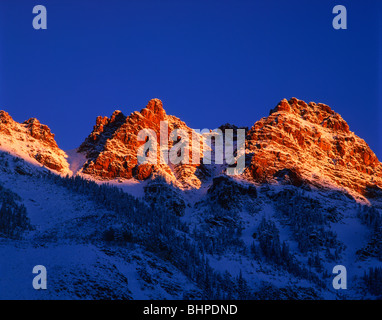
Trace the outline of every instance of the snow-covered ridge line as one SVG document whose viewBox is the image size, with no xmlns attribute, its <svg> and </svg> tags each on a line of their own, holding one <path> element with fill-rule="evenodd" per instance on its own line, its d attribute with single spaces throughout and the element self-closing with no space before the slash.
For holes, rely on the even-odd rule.
<svg viewBox="0 0 382 320">
<path fill-rule="evenodd" d="M 0 150 L 7 152 L 15 156 L 23 159 L 30 164 L 40 167 L 45 167 L 54 172 L 63 175 L 72 174 L 67 161 L 67 156 L 65 152 L 59 148 L 48 126 L 41 124 L 37 119 L 32 118 L 22 123 L 19 123 L 13 120 L 9 114 L 4 111 L 0 111 Z"/>
<path fill-rule="evenodd" d="M 296 186 L 307 185 L 319 188 L 333 188 L 341 190 L 359 201 L 367 202 L 369 198 L 382 195 L 382 165 L 364 140 L 355 135 L 341 116 L 325 104 L 307 103 L 292 97 L 289 101 L 284 99 L 270 112 L 269 116 L 258 121 L 247 131 L 245 152 L 246 170 L 239 177 L 254 183 L 281 183 L 292 184 Z M 166 182 L 184 190 L 200 189 L 217 175 L 226 174 L 227 165 L 203 164 L 203 153 L 200 164 L 139 164 L 137 158 L 137 152 L 143 142 L 138 141 L 137 136 L 141 129 L 150 129 L 161 137 L 163 133 L 159 123 L 166 121 L 168 125 L 168 134 L 175 129 L 182 129 L 190 135 L 195 131 L 174 115 L 167 115 L 160 99 L 151 99 L 146 107 L 127 116 L 117 109 L 110 118 L 98 116 L 92 132 L 77 149 L 71 150 L 66 153 L 58 147 L 49 128 L 33 118 L 18 124 L 4 111 L 0 111 L 0 149 L 22 158 L 33 165 L 44 166 L 56 173 L 63 175 L 80 175 L 100 183 L 108 182 L 132 185 L 142 181 L 164 178 Z M 172 147 L 177 143 L 169 140 L 168 147 Z"/>
</svg>

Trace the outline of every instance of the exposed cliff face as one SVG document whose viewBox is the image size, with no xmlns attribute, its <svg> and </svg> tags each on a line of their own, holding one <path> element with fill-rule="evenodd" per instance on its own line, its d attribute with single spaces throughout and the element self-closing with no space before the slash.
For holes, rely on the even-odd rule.
<svg viewBox="0 0 382 320">
<path fill-rule="evenodd" d="M 48 126 L 41 124 L 37 119 L 32 118 L 22 123 L 19 123 L 13 120 L 11 116 L 6 111 L 0 111 L 0 150 L 6 151 L 12 154 L 25 159 L 31 162 L 37 161 L 40 164 L 48 168 L 63 174 L 70 173 L 68 162 L 66 160 L 66 154 L 58 146 Z"/>
<path fill-rule="evenodd" d="M 325 104 L 307 103 L 292 97 L 288 102 L 285 98 L 271 111 L 269 116 L 260 120 L 248 131 L 246 143 L 246 169 L 243 177 L 249 180 L 262 183 L 279 181 L 296 185 L 308 184 L 320 187 L 338 187 L 367 196 L 378 194 L 382 184 L 382 166 L 365 141 L 354 134 L 342 117 Z M 168 133 L 177 128 L 183 129 L 191 135 L 192 130 L 186 124 L 176 117 L 167 115 L 160 100 L 154 99 L 148 103 L 147 107 L 126 117 L 119 111 L 115 111 L 110 119 L 106 117 L 98 117 L 93 131 L 81 146 L 78 151 L 86 153 L 88 160 L 84 166 L 83 173 L 102 179 L 122 178 L 143 180 L 156 175 L 162 176 L 179 186 L 189 188 L 198 188 L 201 183 L 200 179 L 210 173 L 208 165 L 161 164 L 153 165 L 138 165 L 137 151 L 142 142 L 138 142 L 137 137 L 138 131 L 145 128 L 154 130 L 157 135 L 158 151 L 160 138 L 160 120 L 169 122 Z M 168 146 L 173 147 L 171 141 Z"/>
<path fill-rule="evenodd" d="M 348 125 L 339 114 L 326 105 L 312 102 L 308 104 L 295 98 L 288 100 L 284 99 L 271 111 L 269 116 L 256 122 L 247 134 L 246 149 L 248 164 L 244 176 L 259 182 L 268 182 L 276 180 L 289 180 L 292 184 L 299 185 L 307 183 L 319 186 L 343 187 L 349 191 L 367 195 L 368 190 L 382 187 L 382 165 L 364 140 L 360 138 L 350 131 Z"/>
<path fill-rule="evenodd" d="M 341 116 L 324 104 L 309 103 L 293 98 L 288 101 L 284 99 L 270 112 L 269 116 L 257 121 L 247 133 L 246 142 L 246 168 L 242 178 L 259 183 L 271 182 L 290 183 L 297 186 L 305 184 L 321 187 L 342 188 L 353 194 L 357 193 L 370 198 L 382 195 L 382 165 L 364 140 L 355 135 Z M 175 116 L 167 115 L 160 99 L 152 99 L 140 112 L 136 111 L 127 116 L 120 111 L 115 111 L 111 117 L 97 117 L 93 131 L 77 150 L 87 158 L 79 172 L 96 179 L 108 180 L 117 178 L 145 180 L 159 176 L 181 188 L 200 188 L 203 178 L 222 173 L 216 171 L 213 165 L 203 164 L 191 164 L 193 146 L 192 142 L 193 130 Z M 60 173 L 71 173 L 65 152 L 59 149 L 49 128 L 33 118 L 21 123 L 14 121 L 8 113 L 0 110 L 0 149 L 11 152 L 15 155 L 40 164 Z M 191 143 L 189 152 L 190 164 L 161 163 L 161 139 L 168 142 L 163 148 L 168 151 L 178 142 L 170 140 L 170 133 L 176 129 L 182 129 L 187 133 Z M 138 133 L 143 129 L 151 129 L 157 137 L 157 164 L 138 164 L 138 149 L 146 142 L 138 140 Z M 168 125 L 167 133 L 161 127 L 161 121 L 165 121 Z M 237 127 L 227 124 L 220 128 L 238 129 Z"/>
<path fill-rule="evenodd" d="M 169 182 L 172 182 L 181 187 L 199 187 L 201 183 L 200 179 L 203 175 L 202 165 L 182 164 L 176 165 L 160 163 L 160 135 L 165 136 L 164 132 L 161 133 L 160 122 L 167 121 L 168 125 L 167 142 L 170 133 L 175 129 L 182 129 L 186 131 L 191 139 L 192 131 L 184 122 L 173 116 L 166 114 L 162 102 L 158 99 L 153 99 L 149 101 L 148 105 L 139 112 L 134 112 L 127 117 L 123 115 L 120 111 L 115 111 L 111 118 L 103 117 L 98 117 L 95 124 L 93 131 L 80 147 L 78 151 L 85 154 L 88 159 L 83 168 L 82 173 L 90 175 L 97 178 L 106 179 L 123 178 L 128 179 L 135 178 L 139 180 L 144 180 L 157 175 L 162 176 Z M 158 161 L 156 165 L 150 164 L 138 164 L 137 152 L 139 147 L 145 143 L 138 141 L 138 132 L 143 129 L 150 129 L 154 131 L 157 137 Z M 171 148 L 174 144 L 170 141 L 167 147 Z"/>
</svg>

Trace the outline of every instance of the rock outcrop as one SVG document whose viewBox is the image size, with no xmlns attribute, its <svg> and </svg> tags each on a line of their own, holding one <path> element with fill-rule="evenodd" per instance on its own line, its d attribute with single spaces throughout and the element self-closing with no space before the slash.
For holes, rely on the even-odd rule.
<svg viewBox="0 0 382 320">
<path fill-rule="evenodd" d="M 115 111 L 110 118 L 104 117 L 98 117 L 92 133 L 86 139 L 79 148 L 78 151 L 85 154 L 88 160 L 84 165 L 82 173 L 101 179 L 110 179 L 119 178 L 144 180 L 156 176 L 162 176 L 168 181 L 184 188 L 199 188 L 203 174 L 203 165 L 161 163 L 160 153 L 160 142 L 161 136 L 168 141 L 168 150 L 176 143 L 169 140 L 169 136 L 172 131 L 176 129 L 181 129 L 187 132 L 190 140 L 192 139 L 192 130 L 182 121 L 175 116 L 167 115 L 163 107 L 162 102 L 158 99 L 153 99 L 149 101 L 148 105 L 139 112 L 135 111 L 128 116 L 123 115 L 121 111 Z M 154 131 L 157 139 L 157 164 L 142 164 L 138 163 L 138 149 L 145 143 L 138 140 L 138 132 L 143 129 L 149 129 Z M 168 124 L 168 133 L 161 132 L 160 122 L 165 120 Z"/>
<path fill-rule="evenodd" d="M 308 104 L 301 100 L 293 98 L 288 101 L 284 99 L 271 111 L 269 116 L 256 122 L 248 133 L 246 143 L 246 155 L 248 165 L 244 174 L 248 179 L 260 182 L 269 182 L 277 180 L 298 185 L 305 183 L 321 187 L 333 187 L 344 188 L 350 192 L 356 192 L 366 196 L 369 190 L 382 187 L 382 165 L 364 140 L 355 135 L 341 116 L 325 104 L 312 102 Z"/>
<path fill-rule="evenodd" d="M 382 165 L 364 140 L 353 133 L 344 119 L 325 104 L 312 102 L 308 104 L 301 100 L 293 98 L 288 101 L 284 99 L 276 107 L 271 110 L 269 116 L 257 121 L 250 129 L 244 128 L 246 132 L 246 168 L 240 178 L 257 183 L 275 183 L 292 184 L 296 186 L 310 186 L 336 188 L 356 196 L 360 195 L 369 198 L 381 197 L 382 191 Z M 204 180 L 224 173 L 224 166 L 216 166 L 203 159 L 204 138 L 178 118 L 166 113 L 160 99 L 152 99 L 140 112 L 136 111 L 127 116 L 117 110 L 109 117 L 97 117 L 94 129 L 77 150 L 82 154 L 78 173 L 88 176 L 97 180 L 130 179 L 144 180 L 162 177 L 166 182 L 183 189 L 199 188 Z M 14 121 L 8 113 L 0 110 L 0 149 L 38 163 L 62 174 L 71 173 L 65 154 L 58 146 L 49 128 L 33 118 L 21 123 Z M 138 158 L 138 151 L 146 141 L 139 141 L 138 134 L 142 129 L 149 129 L 156 139 L 157 163 L 139 163 Z M 166 156 L 168 151 L 184 141 L 181 136 L 170 136 L 175 129 L 181 129 L 188 137 L 188 149 L 189 163 L 174 164 L 170 161 L 164 162 L 162 156 Z M 197 136 L 200 164 L 192 164 L 195 148 L 192 137 Z M 226 123 L 219 129 L 234 129 L 234 138 L 238 127 Z M 167 124 L 167 130 L 160 126 L 162 122 Z"/>
<path fill-rule="evenodd" d="M 40 164 L 50 169 L 63 174 L 70 173 L 69 166 L 67 161 L 65 152 L 59 148 L 49 127 L 40 123 L 37 119 L 32 118 L 22 123 L 19 123 L 13 120 L 11 116 L 6 111 L 0 111 L 0 150 L 6 151 L 19 157 L 21 157 L 32 162 L 36 161 Z"/>
</svg>

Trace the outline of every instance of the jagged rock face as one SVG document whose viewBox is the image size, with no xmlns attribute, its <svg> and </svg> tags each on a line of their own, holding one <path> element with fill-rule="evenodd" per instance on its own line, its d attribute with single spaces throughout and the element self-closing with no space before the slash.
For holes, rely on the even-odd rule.
<svg viewBox="0 0 382 320">
<path fill-rule="evenodd" d="M 23 158 L 30 158 L 45 166 L 50 169 L 54 170 L 61 173 L 70 173 L 69 166 L 66 160 L 66 153 L 59 148 L 49 127 L 40 123 L 37 119 L 32 118 L 22 123 L 19 123 L 13 120 L 11 116 L 6 111 L 0 111 L 0 149 L 4 150 Z"/>
<path fill-rule="evenodd" d="M 312 103 L 307 104 L 303 101 L 293 98 L 288 101 L 284 99 L 271 111 L 269 116 L 255 123 L 248 133 L 246 143 L 246 154 L 248 165 L 244 174 L 248 178 L 260 182 L 268 182 L 276 180 L 286 181 L 295 185 L 300 185 L 304 182 L 318 186 L 342 187 L 351 192 L 356 192 L 365 195 L 370 188 L 380 188 L 382 184 L 382 165 L 364 140 L 360 138 L 350 131 L 348 125 L 339 114 L 333 111 L 328 105 Z"/>
<path fill-rule="evenodd" d="M 238 129 L 244 129 L 246 133 L 248 131 L 248 127 L 244 126 L 243 127 L 239 127 L 235 125 L 228 123 L 225 124 L 220 126 L 218 129 L 222 130 L 222 132 L 225 132 L 226 129 L 231 129 L 233 130 L 233 134 L 236 135 Z"/>
<path fill-rule="evenodd" d="M 270 112 L 269 116 L 256 122 L 248 132 L 246 138 L 246 168 L 242 178 L 257 182 L 278 182 L 305 187 L 313 186 L 345 189 L 352 194 L 358 193 L 368 198 L 380 197 L 382 193 L 382 165 L 365 141 L 350 131 L 347 122 L 327 105 L 312 102 L 308 104 L 295 98 L 288 100 L 284 99 Z M 201 164 L 168 164 L 160 162 L 161 136 L 168 142 L 167 151 L 179 141 L 174 142 L 168 137 L 174 129 L 181 129 L 188 133 L 191 145 L 189 152 L 192 161 L 192 129 L 175 116 L 167 115 L 160 99 L 151 99 L 146 107 L 127 116 L 120 111 L 115 111 L 111 117 L 97 117 L 93 131 L 83 142 L 78 151 L 86 155 L 87 160 L 79 172 L 100 179 L 110 179 L 119 178 L 145 180 L 149 178 L 163 177 L 166 182 L 182 188 L 200 188 L 203 179 L 212 175 L 214 171 L 213 165 L 204 164 L 200 153 Z M 33 118 L 21 123 L 15 122 L 7 112 L 0 110 L 0 149 L 10 152 L 15 155 L 38 163 L 63 174 L 71 173 L 65 152 L 60 150 L 49 128 Z M 137 136 L 141 129 L 152 129 L 157 138 L 158 164 L 138 164 L 138 148 L 146 142 L 139 141 Z M 160 122 L 165 120 L 168 124 L 167 136 L 161 131 Z M 234 136 L 238 127 L 227 124 L 220 127 L 221 130 L 234 128 Z M 201 145 L 199 152 L 203 151 L 203 138 L 199 136 Z"/>
<path fill-rule="evenodd" d="M 43 141 L 47 143 L 53 147 L 57 147 L 58 148 L 56 141 L 54 139 L 54 134 L 52 134 L 49 127 L 40 123 L 36 118 L 30 118 L 30 119 L 26 121 L 23 123 L 31 136 L 36 139 L 39 140 Z"/>
<path fill-rule="evenodd" d="M 199 187 L 201 183 L 200 179 L 203 174 L 203 170 L 199 170 L 203 165 L 181 164 L 176 165 L 160 163 L 160 135 L 165 133 L 160 133 L 160 121 L 168 121 L 168 135 L 175 129 L 184 129 L 189 135 L 191 141 L 192 134 L 192 130 L 181 120 L 173 116 L 166 114 L 162 102 L 158 99 L 153 99 L 149 101 L 148 105 L 139 112 L 134 112 L 127 117 L 123 115 L 120 111 L 115 111 L 110 119 L 106 117 L 98 117 L 95 124 L 93 131 L 80 147 L 78 151 L 85 153 L 88 159 L 83 168 L 82 172 L 97 178 L 105 179 L 122 178 L 128 179 L 135 178 L 139 180 L 143 180 L 156 175 L 164 177 L 169 182 L 173 182 L 179 186 L 187 188 L 192 187 Z M 138 164 L 137 152 L 139 147 L 145 143 L 138 141 L 138 132 L 143 129 L 151 129 L 156 133 L 157 137 L 158 163 L 154 165 L 152 164 Z M 173 145 L 170 141 L 168 145 L 170 149 Z"/>
</svg>

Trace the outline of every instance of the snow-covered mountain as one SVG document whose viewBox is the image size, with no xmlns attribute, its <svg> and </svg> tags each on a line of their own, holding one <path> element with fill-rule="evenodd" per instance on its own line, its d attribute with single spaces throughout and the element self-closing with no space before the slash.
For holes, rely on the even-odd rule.
<svg viewBox="0 0 382 320">
<path fill-rule="evenodd" d="M 341 116 L 326 105 L 313 103 L 306 104 L 304 101 L 293 98 L 288 101 L 284 99 L 271 111 L 269 116 L 255 123 L 248 133 L 246 153 L 250 156 L 250 164 L 247 168 L 245 176 L 258 182 L 281 180 L 287 176 L 294 185 L 300 185 L 305 182 L 318 187 L 339 188 L 351 194 L 356 197 L 362 195 L 367 197 L 371 195 L 382 187 L 382 165 L 365 141 L 349 130 L 349 126 Z"/>
<path fill-rule="evenodd" d="M 139 164 L 137 157 L 137 150 L 145 142 L 140 142 L 137 137 L 140 130 L 145 129 L 153 130 L 156 136 L 158 150 L 162 150 L 160 144 L 161 139 L 166 139 L 167 149 L 171 148 L 174 143 L 169 138 L 172 131 L 176 129 L 181 129 L 188 133 L 191 138 L 193 130 L 186 125 L 183 121 L 174 116 L 166 114 L 162 102 L 158 99 L 152 99 L 140 112 L 136 111 L 129 116 L 124 116 L 122 112 L 118 110 L 114 112 L 110 118 L 106 117 L 98 117 L 92 133 L 88 136 L 78 149 L 79 153 L 85 154 L 87 160 L 81 169 L 81 173 L 99 179 L 113 179 L 117 178 L 128 179 L 134 178 L 141 181 L 158 176 L 164 177 L 167 182 L 176 184 L 180 187 L 191 188 L 199 188 L 201 184 L 201 179 L 204 175 L 203 166 L 199 165 L 185 164 L 174 165 L 160 162 L 160 152 L 158 152 L 158 165 L 146 164 Z M 166 122 L 168 127 L 165 132 L 160 126 L 160 122 Z"/>
<path fill-rule="evenodd" d="M 0 266 L 0 298 L 36 299 L 350 299 L 376 298 L 382 295 L 382 221 L 381 164 L 365 142 L 350 131 L 345 121 L 327 105 L 304 102 L 294 98 L 281 102 L 264 118 L 254 124 L 248 131 L 246 141 L 246 171 L 240 176 L 225 175 L 226 166 L 213 164 L 190 165 L 137 165 L 137 132 L 143 128 L 149 128 L 160 134 L 160 121 L 168 121 L 170 129 L 181 128 L 191 134 L 193 130 L 176 117 L 167 115 L 160 100 L 153 98 L 145 108 L 126 117 L 118 110 L 110 117 L 98 117 L 93 131 L 78 149 L 66 153 L 59 149 L 49 129 L 33 119 L 18 125 L 6 112 L 0 112 L 0 255 L 7 258 Z M 48 270 L 48 290 L 34 290 L 31 284 L 33 278 L 32 267 L 43 264 Z M 338 264 L 347 268 L 347 290 L 337 290 L 332 287 L 333 269 Z M 227 124 L 220 128 L 237 128 Z"/>
<path fill-rule="evenodd" d="M 30 163 L 46 167 L 56 172 L 63 174 L 70 174 L 69 165 L 66 159 L 67 157 L 66 153 L 58 147 L 53 135 L 48 126 L 41 124 L 37 119 L 32 118 L 22 123 L 19 123 L 13 120 L 11 116 L 6 111 L 0 111 L 0 150 L 8 152 L 17 157 L 19 157 Z"/>
</svg>

